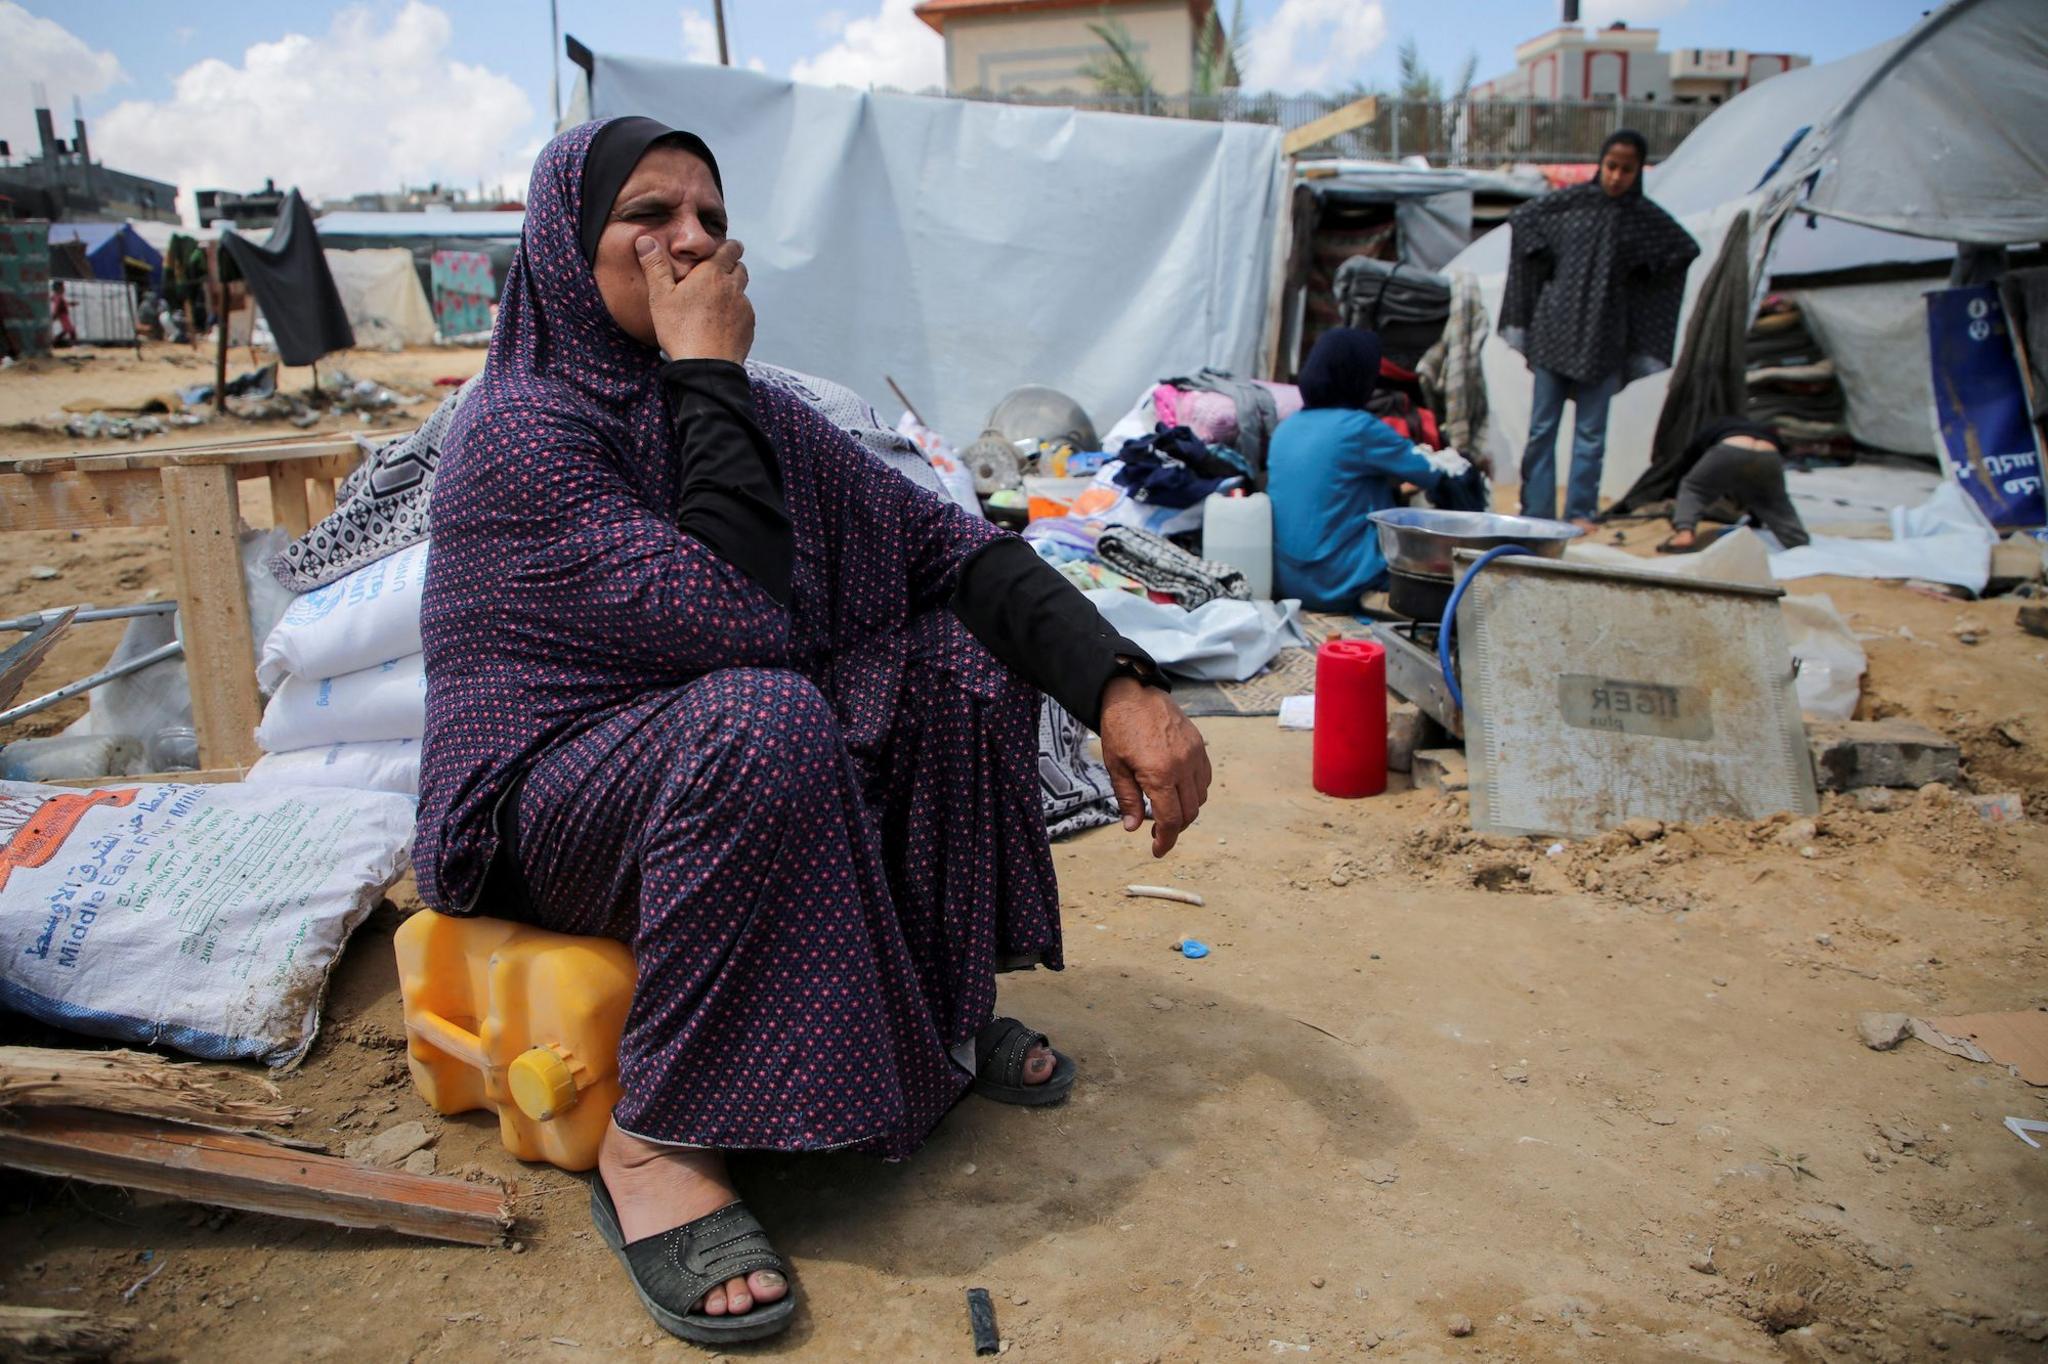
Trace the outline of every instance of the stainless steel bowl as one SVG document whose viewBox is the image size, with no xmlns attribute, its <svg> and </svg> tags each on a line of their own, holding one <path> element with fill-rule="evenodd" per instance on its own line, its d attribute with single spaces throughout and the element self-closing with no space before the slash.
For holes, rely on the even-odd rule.
<svg viewBox="0 0 2048 1364">
<path fill-rule="evenodd" d="M 1383 553 L 1392 568 L 1404 572 L 1449 577 L 1457 572 L 1451 556 L 1456 549 L 1484 550 L 1502 545 L 1520 545 L 1545 558 L 1561 558 L 1567 542 L 1584 532 L 1568 522 L 1498 514 L 1414 508 L 1399 508 L 1372 513 L 1369 519 L 1377 526 Z"/>
</svg>

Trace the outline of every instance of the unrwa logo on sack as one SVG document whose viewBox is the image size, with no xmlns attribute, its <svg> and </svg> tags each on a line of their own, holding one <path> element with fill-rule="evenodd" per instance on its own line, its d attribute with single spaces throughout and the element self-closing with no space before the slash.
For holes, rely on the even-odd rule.
<svg viewBox="0 0 2048 1364">
<path fill-rule="evenodd" d="M 324 618 L 340 606 L 346 594 L 347 580 L 343 580 L 315 589 L 296 598 L 285 613 L 284 620 L 287 624 L 298 625 L 314 623 Z"/>
</svg>

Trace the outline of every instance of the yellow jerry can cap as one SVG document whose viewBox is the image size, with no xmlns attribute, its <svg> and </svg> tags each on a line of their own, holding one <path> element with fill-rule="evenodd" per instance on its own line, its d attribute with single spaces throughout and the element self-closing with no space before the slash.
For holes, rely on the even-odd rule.
<svg viewBox="0 0 2048 1364">
<path fill-rule="evenodd" d="M 577 1095 L 573 1074 L 561 1055 L 548 1047 L 535 1047 L 514 1059 L 508 1068 L 507 1079 L 515 1103 L 521 1112 L 536 1121 L 549 1121 L 575 1104 Z"/>
</svg>

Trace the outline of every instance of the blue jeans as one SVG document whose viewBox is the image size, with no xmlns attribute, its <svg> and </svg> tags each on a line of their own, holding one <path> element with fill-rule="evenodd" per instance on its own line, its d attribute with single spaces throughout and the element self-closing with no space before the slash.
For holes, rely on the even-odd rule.
<svg viewBox="0 0 2048 1364">
<path fill-rule="evenodd" d="M 1569 395 L 1575 404 L 1574 442 L 1565 507 L 1565 519 L 1594 517 L 1597 513 L 1609 404 L 1620 386 L 1618 373 L 1592 383 L 1578 383 L 1558 373 L 1538 366 L 1535 370 L 1530 429 L 1521 467 L 1521 512 L 1525 517 L 1556 518 L 1556 447 L 1564 403 Z"/>
</svg>

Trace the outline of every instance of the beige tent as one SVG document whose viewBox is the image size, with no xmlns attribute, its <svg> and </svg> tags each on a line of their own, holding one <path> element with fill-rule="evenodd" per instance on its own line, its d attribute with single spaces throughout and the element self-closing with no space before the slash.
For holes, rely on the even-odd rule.
<svg viewBox="0 0 2048 1364">
<path fill-rule="evenodd" d="M 395 350 L 407 346 L 434 344 L 436 337 L 436 322 L 419 280 L 411 251 L 401 248 L 327 251 L 323 252 L 347 313 L 358 348 Z"/>
</svg>

